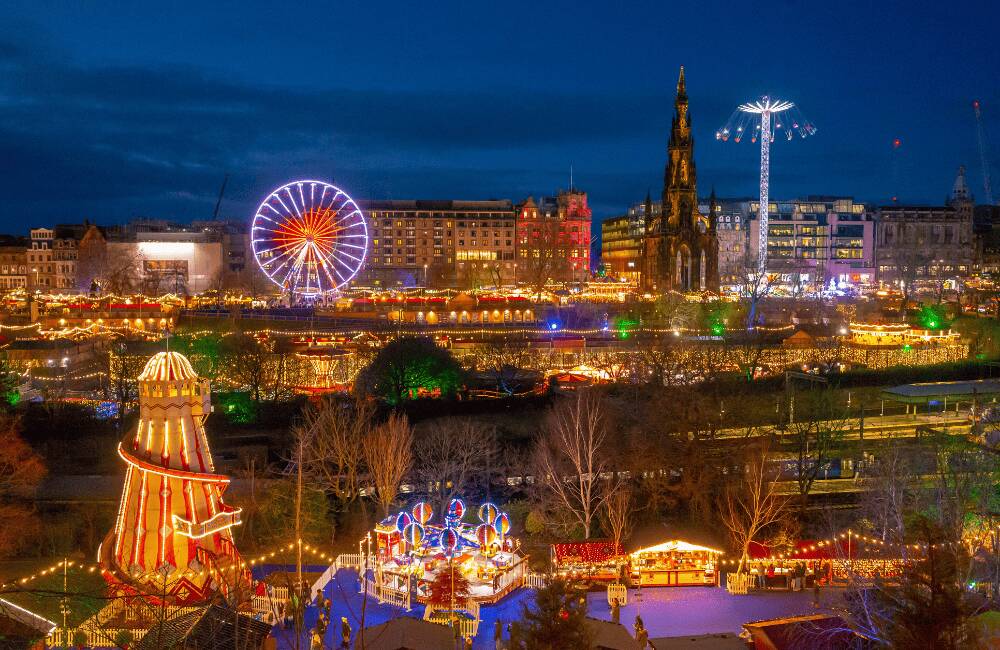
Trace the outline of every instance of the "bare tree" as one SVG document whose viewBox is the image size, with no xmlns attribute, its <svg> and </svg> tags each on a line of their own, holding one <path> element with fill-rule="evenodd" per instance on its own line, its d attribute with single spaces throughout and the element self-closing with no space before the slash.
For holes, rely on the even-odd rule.
<svg viewBox="0 0 1000 650">
<path fill-rule="evenodd" d="M 436 511 L 442 512 L 446 504 L 455 496 L 466 493 L 477 477 L 485 476 L 496 455 L 492 431 L 470 419 L 447 418 L 433 421 L 425 431 L 416 435 L 413 447 L 414 463 L 414 477 L 420 488 L 433 503 Z"/>
<path fill-rule="evenodd" d="M 798 418 L 786 425 L 782 441 L 791 446 L 792 464 L 799 495 L 800 507 L 804 512 L 809 494 L 815 481 L 828 470 L 851 426 L 847 412 L 834 405 L 829 393 L 824 392 L 814 400 L 808 409 L 800 409 Z"/>
<path fill-rule="evenodd" d="M 405 415 L 393 413 L 386 422 L 367 432 L 362 442 L 363 454 L 377 498 L 385 516 L 396 497 L 402 480 L 411 467 L 412 430 Z"/>
<path fill-rule="evenodd" d="M 484 370 L 495 378 L 498 393 L 502 392 L 511 395 L 514 391 L 514 384 L 523 375 L 525 370 L 531 367 L 533 358 L 532 350 L 524 340 L 517 341 L 506 336 L 489 338 L 477 352 L 477 365 L 481 365 Z"/>
<path fill-rule="evenodd" d="M 602 527 L 610 535 L 616 550 L 631 534 L 634 521 L 634 508 L 632 490 L 627 484 L 621 483 L 610 494 L 604 503 L 600 513 Z"/>
<path fill-rule="evenodd" d="M 364 457 L 363 447 L 365 436 L 373 429 L 374 403 L 368 400 L 356 400 L 344 401 L 331 396 L 322 400 L 317 408 L 306 413 L 305 417 L 312 428 L 312 435 L 307 444 L 304 456 L 310 473 L 322 482 L 326 490 L 345 503 L 353 502 L 359 494 L 359 475 Z"/>
<path fill-rule="evenodd" d="M 610 468 L 604 405 L 598 392 L 589 390 L 580 390 L 567 401 L 554 408 L 536 445 L 535 458 L 537 468 L 536 477 L 544 494 L 554 507 L 583 529 L 584 537 L 589 539 L 595 518 L 618 480 Z"/>
<path fill-rule="evenodd" d="M 894 437 L 889 437 L 880 441 L 878 454 L 863 464 L 859 476 L 863 489 L 859 505 L 862 515 L 871 525 L 873 534 L 884 543 L 899 543 L 904 541 L 906 530 L 906 514 L 916 509 L 916 503 L 919 480 L 916 474 L 917 470 L 903 441 Z"/>
<path fill-rule="evenodd" d="M 785 511 L 787 500 L 777 494 L 776 487 L 776 478 L 767 466 L 766 448 L 758 448 L 749 455 L 741 478 L 727 490 L 720 506 L 722 520 L 740 553 L 740 558 L 736 573 L 741 573 L 749 558 L 749 545 L 768 527 L 780 521 Z"/>
</svg>

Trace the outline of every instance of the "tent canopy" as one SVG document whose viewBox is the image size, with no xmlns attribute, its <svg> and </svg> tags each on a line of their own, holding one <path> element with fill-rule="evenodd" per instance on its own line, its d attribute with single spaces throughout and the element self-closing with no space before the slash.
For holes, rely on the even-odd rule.
<svg viewBox="0 0 1000 650">
<path fill-rule="evenodd" d="M 681 540 L 670 540 L 648 547 L 639 549 L 631 553 L 633 556 L 651 553 L 684 552 L 706 552 L 718 554 L 723 554 L 721 550 L 689 543 Z"/>
</svg>

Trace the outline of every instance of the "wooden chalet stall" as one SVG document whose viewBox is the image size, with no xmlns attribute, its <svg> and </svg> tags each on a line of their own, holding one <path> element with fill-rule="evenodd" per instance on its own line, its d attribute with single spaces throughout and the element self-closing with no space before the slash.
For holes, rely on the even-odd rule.
<svg viewBox="0 0 1000 650">
<path fill-rule="evenodd" d="M 638 548 L 629 554 L 632 579 L 635 583 L 645 586 L 714 586 L 718 584 L 718 567 L 721 550 L 680 540 L 667 540 L 654 545 Z"/>
<path fill-rule="evenodd" d="M 573 578 L 613 581 L 622 576 L 622 566 L 626 564 L 628 559 L 621 544 L 616 544 L 608 540 L 591 540 L 589 541 L 557 543 L 550 546 L 551 565 L 556 573 Z"/>
</svg>

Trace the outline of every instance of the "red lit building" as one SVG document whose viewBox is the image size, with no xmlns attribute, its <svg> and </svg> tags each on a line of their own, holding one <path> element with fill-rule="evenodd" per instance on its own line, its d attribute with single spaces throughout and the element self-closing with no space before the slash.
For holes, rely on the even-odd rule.
<svg viewBox="0 0 1000 650">
<path fill-rule="evenodd" d="M 589 278 L 590 268 L 591 210 L 587 203 L 587 193 L 574 189 L 560 191 L 556 197 L 541 197 L 537 203 L 531 196 L 517 207 L 517 244 L 518 282 L 540 286 L 547 282 L 582 282 Z"/>
</svg>

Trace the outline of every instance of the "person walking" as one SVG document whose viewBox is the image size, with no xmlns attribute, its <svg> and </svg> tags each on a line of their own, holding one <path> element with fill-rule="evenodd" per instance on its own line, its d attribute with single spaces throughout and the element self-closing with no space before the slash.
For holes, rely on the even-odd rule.
<svg viewBox="0 0 1000 650">
<path fill-rule="evenodd" d="M 494 627 L 494 640 L 495 648 L 499 649 L 502 647 L 503 637 L 503 625 L 501 619 L 496 619 Z"/>
<path fill-rule="evenodd" d="M 351 638 L 351 627 L 346 617 L 341 617 L 341 633 L 342 643 L 341 647 L 347 650 L 350 646 Z"/>
<path fill-rule="evenodd" d="M 616 624 L 620 624 L 620 601 L 616 596 L 613 600 L 611 611 L 611 619 L 612 623 Z"/>
</svg>

